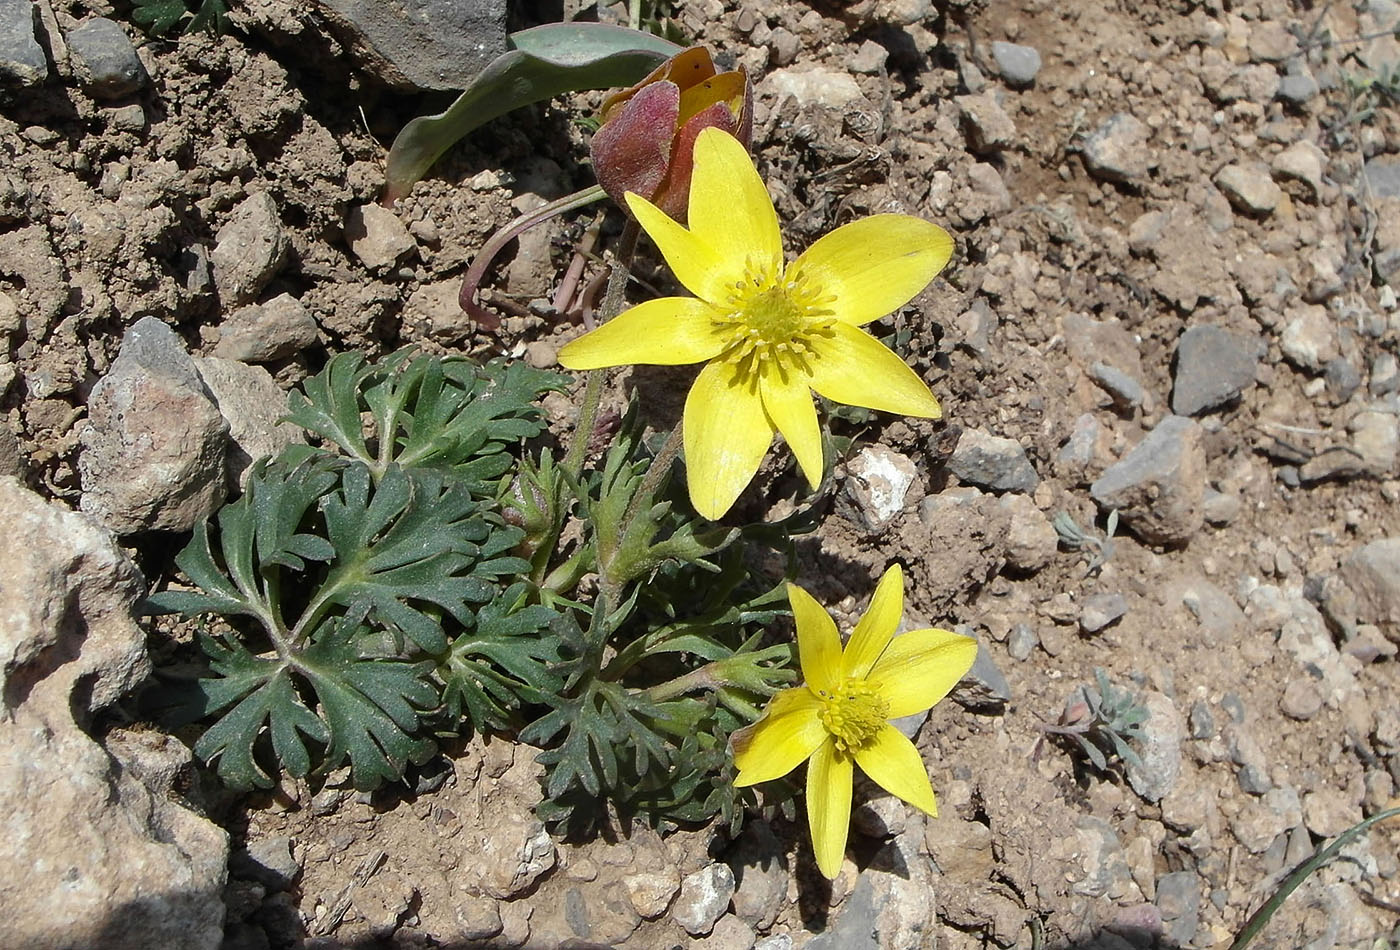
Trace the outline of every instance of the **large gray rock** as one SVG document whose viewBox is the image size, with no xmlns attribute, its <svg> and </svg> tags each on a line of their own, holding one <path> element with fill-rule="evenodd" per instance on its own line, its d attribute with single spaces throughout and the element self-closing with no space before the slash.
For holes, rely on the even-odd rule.
<svg viewBox="0 0 1400 950">
<path fill-rule="evenodd" d="M 67 42 L 75 70 L 84 88 L 95 96 L 108 99 L 121 98 L 137 91 L 145 85 L 147 77 L 141 62 L 130 39 L 119 24 L 103 16 L 88 21 L 67 35 Z"/>
<path fill-rule="evenodd" d="M 1259 360 L 1266 348 L 1260 337 L 1233 332 L 1214 325 L 1198 325 L 1186 330 L 1179 339 L 1171 403 L 1173 412 L 1182 416 L 1195 415 L 1229 402 L 1254 384 Z"/>
<path fill-rule="evenodd" d="M 49 504 L 11 478 L 0 478 L 0 513 L 11 544 L 0 570 L 0 787 L 0 861 L 23 872 L 0 876 L 0 946 L 29 948 L 98 947 L 122 950 L 165 946 L 177 950 L 216 950 L 222 942 L 227 837 L 221 829 L 173 801 L 167 790 L 147 785 L 142 767 L 118 749 L 109 754 L 85 732 L 93 711 L 110 704 L 150 672 L 143 631 L 133 620 L 132 609 L 145 588 L 138 572 L 105 531 L 87 517 Z"/>
<path fill-rule="evenodd" d="M 39 24 L 38 5 L 30 0 L 0 0 L 0 80 L 11 79 L 22 85 L 33 85 L 43 82 L 48 76 L 49 67 L 44 51 L 37 38 Z"/>
<path fill-rule="evenodd" d="M 327 19 L 336 33 L 350 46 L 362 66 L 388 85 L 403 90 L 457 90 L 465 88 L 492 60 L 506 51 L 506 0 L 474 0 L 464 3 L 459 0 L 316 0 L 315 6 Z"/>
<path fill-rule="evenodd" d="M 185 531 L 218 508 L 226 496 L 225 456 L 229 427 L 204 385 L 181 340 L 160 320 L 148 316 L 126 331 L 119 356 L 107 374 L 94 387 L 89 399 L 89 421 L 80 434 L 83 451 L 78 461 L 83 494 L 80 506 L 111 530 L 123 535 L 152 530 Z"/>
<path fill-rule="evenodd" d="M 1200 427 L 1193 420 L 1173 415 L 1165 418 L 1139 443 L 1091 485 L 1091 495 L 1103 509 L 1119 511 L 1124 522 L 1139 536 L 1152 543 L 1173 544 L 1186 541 L 1200 529 L 1204 520 L 1205 456 Z"/>
</svg>

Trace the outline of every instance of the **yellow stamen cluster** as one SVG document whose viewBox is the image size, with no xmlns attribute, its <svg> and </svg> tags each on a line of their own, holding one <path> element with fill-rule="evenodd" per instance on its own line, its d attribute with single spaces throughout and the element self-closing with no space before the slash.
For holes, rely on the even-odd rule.
<svg viewBox="0 0 1400 950">
<path fill-rule="evenodd" d="M 833 302 L 834 297 L 825 293 L 810 280 L 800 275 L 784 275 L 781 267 L 756 267 L 751 264 L 745 268 L 745 277 L 734 283 L 733 289 L 719 307 L 722 315 L 715 318 L 715 325 L 729 337 L 720 359 L 737 364 L 747 363 L 744 372 L 756 372 L 766 364 L 785 374 L 791 369 L 805 366 L 813 337 L 830 336 L 834 318 L 832 309 L 823 305 Z"/>
<path fill-rule="evenodd" d="M 824 701 L 819 715 L 822 723 L 842 753 L 852 753 L 861 748 L 880 731 L 886 722 L 889 705 L 876 686 L 861 678 L 848 677 L 834 690 L 820 690 L 817 695 Z"/>
</svg>

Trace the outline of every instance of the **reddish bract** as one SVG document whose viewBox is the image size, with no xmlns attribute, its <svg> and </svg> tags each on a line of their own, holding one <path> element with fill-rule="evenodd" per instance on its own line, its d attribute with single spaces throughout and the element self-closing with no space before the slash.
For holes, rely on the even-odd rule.
<svg viewBox="0 0 1400 950">
<path fill-rule="evenodd" d="M 742 69 L 717 74 L 709 49 L 694 46 L 669 59 L 640 82 L 609 97 L 601 108 L 602 124 L 592 140 L 591 153 L 598 181 L 613 200 L 626 209 L 623 195 L 628 191 L 644 196 L 676 220 L 684 222 L 690 186 L 695 138 L 703 128 L 718 127 L 749 146 L 752 126 L 752 86 Z"/>
</svg>

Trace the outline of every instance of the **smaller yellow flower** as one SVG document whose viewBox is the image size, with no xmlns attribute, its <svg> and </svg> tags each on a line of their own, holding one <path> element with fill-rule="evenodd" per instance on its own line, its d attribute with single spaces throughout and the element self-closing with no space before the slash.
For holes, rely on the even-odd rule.
<svg viewBox="0 0 1400 950">
<path fill-rule="evenodd" d="M 732 748 L 739 773 L 734 783 L 742 787 L 780 778 L 809 758 L 806 787 L 809 824 L 818 868 L 830 879 L 837 875 L 845 849 L 850 817 L 854 764 L 884 789 L 936 818 L 938 806 L 919 751 L 888 721 L 930 708 L 945 696 L 969 670 L 977 654 L 976 640 L 940 629 L 921 629 L 893 638 L 903 611 L 903 574 L 897 563 L 888 569 L 878 585 L 868 611 L 857 624 L 844 650 L 832 617 L 807 592 L 790 583 L 788 591 L 795 620 L 804 685 L 775 694 L 761 720 L 733 734 Z"/>
<path fill-rule="evenodd" d="M 697 134 L 688 203 L 688 226 L 682 226 L 645 198 L 630 192 L 625 195 L 630 210 L 658 247 L 678 279 L 696 297 L 665 297 L 644 302 L 561 348 L 559 362 L 577 371 L 629 364 L 679 365 L 706 361 L 686 399 L 682 426 L 689 492 L 696 511 L 712 521 L 723 516 L 755 474 L 777 431 L 785 437 L 811 487 L 816 488 L 823 472 L 823 449 L 813 392 L 840 403 L 925 418 L 939 418 L 941 406 L 917 373 L 862 327 L 910 302 L 947 263 L 954 245 L 950 236 L 936 225 L 908 215 L 882 214 L 851 222 L 822 237 L 791 263 L 785 263 L 777 216 L 764 184 L 743 144 L 716 126 Z"/>
</svg>

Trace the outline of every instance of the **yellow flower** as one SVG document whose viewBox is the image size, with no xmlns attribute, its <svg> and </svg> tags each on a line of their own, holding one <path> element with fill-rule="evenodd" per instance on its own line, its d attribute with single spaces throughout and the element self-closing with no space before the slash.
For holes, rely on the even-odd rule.
<svg viewBox="0 0 1400 950">
<path fill-rule="evenodd" d="M 696 138 L 687 229 L 636 193 L 626 194 L 628 205 L 684 286 L 697 296 L 660 298 L 644 302 L 560 349 L 559 362 L 578 371 L 633 363 L 674 365 L 706 361 L 685 402 L 683 436 L 690 496 L 697 512 L 712 520 L 723 516 L 755 473 L 776 432 L 782 432 L 810 484 L 816 488 L 823 470 L 822 443 L 812 391 L 838 402 L 919 417 L 938 418 L 940 405 L 916 373 L 860 327 L 906 304 L 931 281 L 951 257 L 952 239 L 939 226 L 908 215 L 881 214 L 850 223 L 822 237 L 792 263 L 785 265 L 776 213 L 749 155 L 738 141 L 719 128 L 706 128 Z"/>
<path fill-rule="evenodd" d="M 835 624 L 825 610 L 799 586 L 788 585 L 805 685 L 781 691 L 773 697 L 761 720 L 735 733 L 732 742 L 738 787 L 778 779 L 809 758 L 806 787 L 809 824 L 818 868 L 830 879 L 837 875 L 845 849 L 852 797 L 853 764 L 889 792 L 936 818 L 938 809 L 930 781 L 917 749 L 888 721 L 930 708 L 946 695 L 970 668 L 977 654 L 976 640 L 939 629 L 921 629 L 893 638 L 903 610 L 902 570 L 893 564 L 881 579 L 867 612 L 857 624 L 843 652 Z"/>
</svg>

